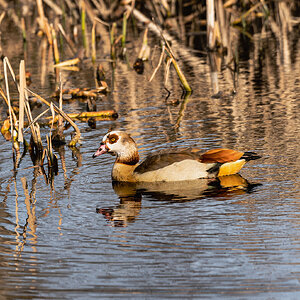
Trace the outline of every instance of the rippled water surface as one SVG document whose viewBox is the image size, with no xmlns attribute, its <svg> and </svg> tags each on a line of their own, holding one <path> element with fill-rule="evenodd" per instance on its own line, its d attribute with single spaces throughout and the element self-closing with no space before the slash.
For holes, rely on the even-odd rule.
<svg viewBox="0 0 300 300">
<path fill-rule="evenodd" d="M 193 95 L 181 100 L 181 91 L 176 74 L 172 73 L 169 82 L 171 94 L 168 100 L 163 86 L 164 72 L 159 72 L 151 84 L 147 81 L 153 70 L 151 63 L 146 63 L 144 75 L 137 75 L 125 62 L 119 61 L 113 75 L 109 63 L 103 63 L 112 92 L 97 101 L 97 109 L 115 109 L 120 117 L 114 121 L 98 121 L 94 130 L 85 123 L 77 123 L 82 133 L 82 145 L 77 149 L 72 150 L 66 146 L 55 150 L 59 160 L 59 172 L 52 183 L 48 183 L 39 168 L 32 168 L 30 156 L 26 153 L 14 177 L 11 144 L 1 136 L 0 159 L 0 296 L 4 298 L 49 298 L 64 299 L 121 298 L 132 299 L 156 298 L 273 299 L 297 299 L 300 295 L 300 190 L 299 186 L 300 97 L 300 44 L 294 38 L 283 58 L 280 48 L 269 49 L 268 44 L 275 41 L 253 42 L 252 48 L 242 53 L 236 94 L 232 94 L 233 86 L 225 68 L 218 74 L 221 97 L 212 97 L 210 72 L 205 58 L 193 55 L 181 58 L 184 72 L 193 89 Z M 246 165 L 238 176 L 223 179 L 219 182 L 206 181 L 136 186 L 121 184 L 112 186 L 110 175 L 114 157 L 106 155 L 93 160 L 92 155 L 97 148 L 102 137 L 110 129 L 128 130 L 137 142 L 142 158 L 148 153 L 172 147 L 196 146 L 205 150 L 224 147 L 257 152 L 262 158 Z M 41 62 L 41 45 L 28 43 L 26 65 L 32 76 L 32 89 L 47 98 L 54 91 L 54 72 L 51 68 L 44 78 Z M 79 72 L 64 72 L 63 77 L 67 86 L 94 86 L 92 65 L 87 61 Z M 84 111 L 85 101 L 74 100 L 64 103 L 65 112 Z M 7 54 L 16 70 L 23 53 L 16 50 Z M 13 42 L 2 36 L 3 52 Z M 4 119 L 6 108 L 2 103 L 1 118 Z M 46 126 L 41 132 L 44 137 L 50 130 Z M 130 44 L 129 51 L 134 51 L 134 46 Z"/>
</svg>

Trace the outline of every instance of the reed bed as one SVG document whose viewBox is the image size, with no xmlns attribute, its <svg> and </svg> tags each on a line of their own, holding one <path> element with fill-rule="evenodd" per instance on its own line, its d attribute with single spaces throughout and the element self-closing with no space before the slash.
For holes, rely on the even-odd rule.
<svg viewBox="0 0 300 300">
<path fill-rule="evenodd" d="M 192 56 L 191 48 L 195 49 L 199 55 L 206 55 L 209 63 L 212 89 L 214 97 L 220 95 L 218 75 L 223 63 L 227 69 L 232 86 L 232 91 L 236 93 L 239 59 L 237 53 L 238 44 L 235 39 L 237 32 L 252 40 L 258 35 L 263 36 L 271 33 L 284 43 L 290 32 L 299 28 L 300 19 L 297 15 L 300 5 L 297 1 L 278 1 L 250 0 L 238 1 L 234 0 L 178 1 L 173 0 L 161 1 L 148 0 L 144 1 L 112 1 L 82 0 L 74 1 L 62 0 L 57 2 L 50 0 L 7 1 L 1 0 L 0 5 L 4 11 L 0 14 L 0 24 L 7 19 L 14 23 L 19 30 L 25 47 L 33 34 L 51 49 L 56 79 L 57 89 L 51 96 L 52 102 L 47 100 L 27 87 L 25 61 L 21 61 L 18 82 L 7 57 L 3 57 L 3 80 L 0 89 L 0 95 L 8 109 L 8 118 L 3 121 L 1 132 L 6 139 L 11 141 L 13 152 L 20 157 L 20 142 L 28 148 L 34 164 L 43 165 L 47 156 L 49 168 L 55 169 L 55 157 L 52 150 L 54 135 L 56 142 L 64 142 L 64 129 L 63 120 L 74 128 L 74 133 L 68 145 L 73 148 L 80 141 L 81 133 L 74 120 L 84 120 L 115 119 L 118 113 L 114 110 L 98 111 L 94 109 L 82 113 L 66 112 L 62 108 L 63 95 L 68 95 L 74 99 L 81 98 L 89 100 L 89 108 L 94 106 L 90 103 L 111 90 L 105 80 L 105 73 L 101 64 L 103 60 L 110 63 L 113 70 L 120 59 L 129 65 L 127 45 L 129 31 L 135 31 L 142 37 L 134 64 L 130 66 L 139 74 L 143 73 L 145 61 L 150 60 L 151 46 L 149 42 L 149 34 L 155 37 L 155 47 L 160 49 L 160 58 L 152 68 L 152 75 L 147 80 L 152 81 L 160 67 L 164 67 L 164 86 L 168 91 L 168 82 L 171 67 L 175 69 L 179 85 L 187 92 L 183 98 L 176 127 L 178 127 L 192 89 L 183 71 L 184 57 Z M 80 71 L 80 64 L 87 60 L 91 62 L 94 69 L 95 87 L 78 87 L 63 89 L 59 75 L 61 70 Z M 29 95 L 33 96 L 44 105 L 44 112 L 33 119 L 30 104 Z M 12 103 L 10 95 L 9 73 L 19 95 L 18 109 Z M 50 127 L 44 148 L 39 127 L 46 124 Z M 110 58 L 102 57 L 97 50 L 99 39 L 103 50 L 109 53 Z M 31 131 L 30 142 L 27 143 L 23 132 Z M 59 121 L 59 130 L 55 129 L 53 124 Z M 50 121 L 43 116 L 51 112 Z M 0 31 L 0 38 L 5 33 Z M 55 103 L 60 99 L 60 104 Z"/>
</svg>

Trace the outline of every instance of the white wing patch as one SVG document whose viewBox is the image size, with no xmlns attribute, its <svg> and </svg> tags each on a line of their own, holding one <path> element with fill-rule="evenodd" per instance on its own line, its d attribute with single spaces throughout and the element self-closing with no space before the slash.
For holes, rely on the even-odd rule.
<svg viewBox="0 0 300 300">
<path fill-rule="evenodd" d="M 216 174 L 211 174 L 207 171 L 215 165 L 215 163 L 202 163 L 195 160 L 189 159 L 178 162 L 172 164 L 157 170 L 146 172 L 141 174 L 137 173 L 134 173 L 134 177 L 135 177 L 137 181 L 151 182 L 156 181 L 173 181 L 192 180 L 202 178 L 210 178 L 208 177 L 214 178 Z"/>
</svg>

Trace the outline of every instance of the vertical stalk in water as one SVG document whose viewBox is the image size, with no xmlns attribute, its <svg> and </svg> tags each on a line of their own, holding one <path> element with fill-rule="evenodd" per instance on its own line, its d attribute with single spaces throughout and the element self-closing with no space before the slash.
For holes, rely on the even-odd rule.
<svg viewBox="0 0 300 300">
<path fill-rule="evenodd" d="M 25 99 L 25 89 L 26 85 L 25 64 L 24 60 L 21 60 L 20 64 L 19 73 L 20 82 L 19 99 L 19 119 L 18 142 L 23 142 L 23 137 L 24 119 Z"/>
<path fill-rule="evenodd" d="M 168 42 L 165 39 L 167 46 L 166 50 L 176 71 L 179 78 L 183 86 L 187 92 L 191 92 L 192 90 L 187 81 L 176 60 L 173 54 L 170 46 Z"/>
<path fill-rule="evenodd" d="M 23 39 L 23 43 L 26 43 L 27 38 L 26 35 L 26 31 L 25 22 L 24 18 L 21 18 L 21 23 L 22 33 Z"/>
<path fill-rule="evenodd" d="M 95 63 L 96 59 L 96 36 L 95 32 L 96 22 L 94 21 L 92 29 L 92 62 Z"/>
<path fill-rule="evenodd" d="M 110 35 L 111 51 L 111 59 L 114 60 L 115 60 L 116 57 L 115 52 L 115 44 L 114 46 L 115 40 L 115 34 L 116 26 L 117 26 L 115 22 L 112 25 L 112 27 L 110 31 Z"/>
<path fill-rule="evenodd" d="M 57 42 L 56 34 L 55 30 L 51 24 L 51 29 L 53 44 L 52 43 L 53 48 L 53 52 L 54 56 L 55 64 L 58 64 L 60 60 L 59 55 L 58 47 Z"/>
<path fill-rule="evenodd" d="M 3 61 L 4 65 L 4 71 L 5 83 L 7 98 L 8 105 L 9 109 L 9 113 L 11 130 L 11 134 L 12 148 L 18 150 L 18 145 L 15 145 L 14 140 L 14 127 L 15 123 L 13 119 L 13 112 L 11 104 L 9 89 L 8 80 L 7 67 L 9 63 L 7 57 L 5 57 Z"/>
<path fill-rule="evenodd" d="M 122 35 L 121 43 L 122 47 L 122 53 L 124 54 L 126 50 L 125 46 L 126 42 L 126 38 L 127 24 L 127 15 L 126 11 L 123 15 L 123 20 Z"/>
<path fill-rule="evenodd" d="M 84 0 L 82 0 L 81 3 L 81 27 L 82 31 L 83 45 L 85 49 L 87 48 L 86 33 L 86 11 L 85 4 Z"/>
<path fill-rule="evenodd" d="M 215 43 L 214 26 L 215 26 L 214 9 L 214 0 L 206 0 L 207 18 L 207 41 L 208 47 L 210 50 L 214 49 Z"/>
</svg>

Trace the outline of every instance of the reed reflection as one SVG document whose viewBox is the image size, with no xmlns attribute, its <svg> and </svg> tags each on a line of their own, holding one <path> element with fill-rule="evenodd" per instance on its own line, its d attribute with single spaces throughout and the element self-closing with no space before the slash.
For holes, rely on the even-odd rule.
<svg viewBox="0 0 300 300">
<path fill-rule="evenodd" d="M 260 184 L 254 183 L 250 183 L 239 174 L 224 176 L 214 179 L 202 179 L 189 181 L 169 182 L 157 182 L 151 183 L 143 182 L 137 183 L 117 182 L 113 182 L 113 189 L 120 199 L 120 203 L 112 207 L 101 208 L 97 208 L 95 212 L 103 214 L 110 226 L 117 227 L 126 227 L 135 221 L 138 217 L 142 208 L 141 201 L 143 196 L 146 196 L 148 200 L 155 201 L 180 202 L 193 201 L 205 198 L 220 198 L 227 200 L 234 198 L 235 196 L 253 192 L 255 187 L 259 186 Z"/>
</svg>

